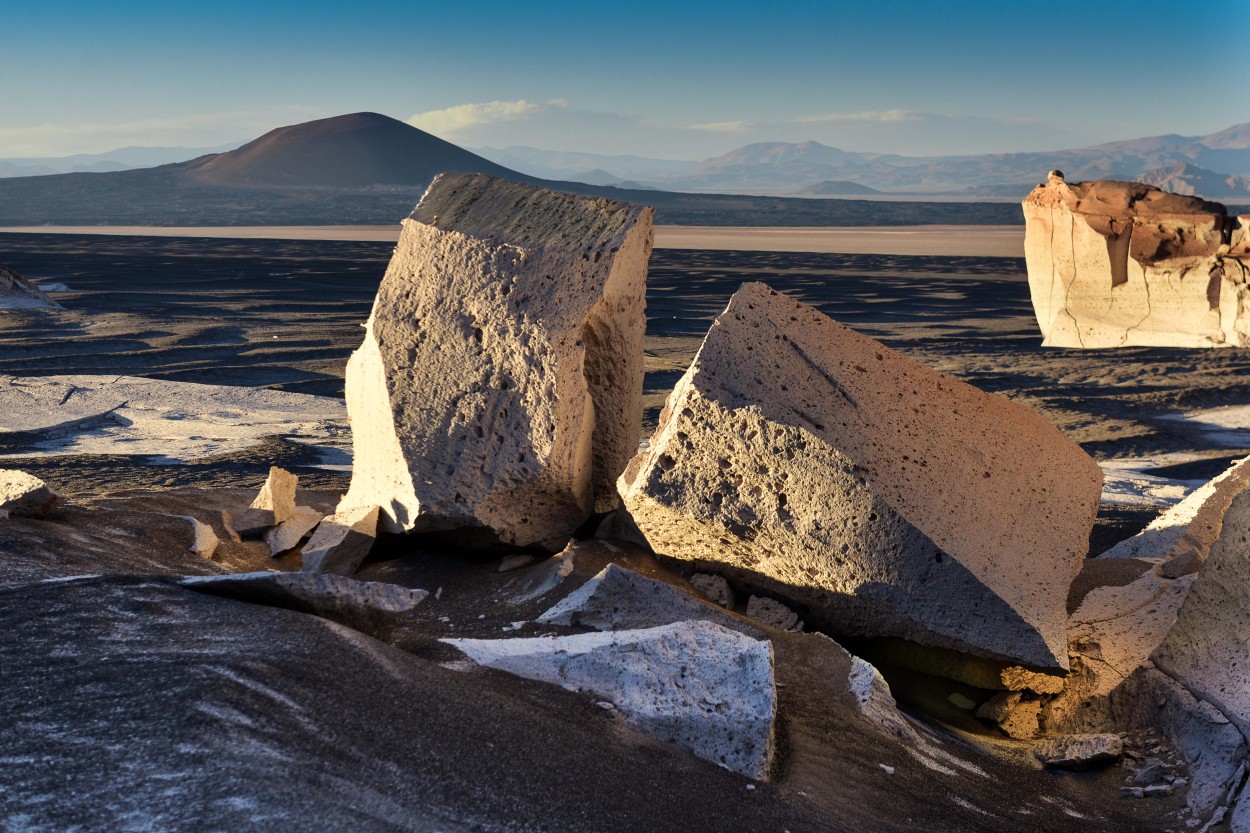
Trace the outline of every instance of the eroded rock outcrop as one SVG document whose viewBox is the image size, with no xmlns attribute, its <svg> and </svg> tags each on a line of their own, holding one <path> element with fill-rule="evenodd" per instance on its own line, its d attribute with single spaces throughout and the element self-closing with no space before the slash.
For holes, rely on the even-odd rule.
<svg viewBox="0 0 1250 833">
<path fill-rule="evenodd" d="M 1228 216 L 1224 205 L 1166 192 L 1142 183 L 1107 181 L 1067 183 L 1057 171 L 1022 201 L 1026 224 L 1025 252 L 1034 309 L 1046 346 L 1097 348 L 1131 346 L 1217 347 L 1250 345 L 1250 251 L 1250 220 Z"/>
<path fill-rule="evenodd" d="M 712 327 L 698 355 L 669 398 L 650 448 L 632 460 L 619 485 L 627 507 L 656 552 L 707 564 L 741 582 L 806 607 L 807 617 L 859 636 L 893 636 L 1033 668 L 1067 668 L 1065 594 L 1083 559 L 1100 494 L 1102 474 L 1093 461 L 1038 414 L 933 371 L 758 283 L 744 285 Z"/>
<path fill-rule="evenodd" d="M 400 241 L 378 292 L 364 341 L 348 363 L 346 393 L 355 451 L 352 485 L 340 508 L 380 505 L 390 531 L 483 528 L 505 543 L 560 550 L 573 530 L 594 510 L 615 506 L 614 481 L 636 448 L 640 428 L 646 267 L 652 246 L 651 209 L 600 199 L 587 199 L 475 174 L 439 176 L 403 225 Z"/>
<path fill-rule="evenodd" d="M 32 282 L 15 272 L 0 266 L 0 309 L 22 309 L 39 308 L 62 309 L 61 305 L 49 298 L 46 293 Z"/>
</svg>

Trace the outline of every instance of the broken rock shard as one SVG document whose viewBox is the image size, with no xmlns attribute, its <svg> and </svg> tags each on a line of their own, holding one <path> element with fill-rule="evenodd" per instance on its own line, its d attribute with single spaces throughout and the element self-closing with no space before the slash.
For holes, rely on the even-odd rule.
<svg viewBox="0 0 1250 833">
<path fill-rule="evenodd" d="M 271 467 L 267 479 L 249 508 L 233 522 L 233 527 L 242 537 L 259 536 L 269 529 L 289 519 L 295 513 L 295 493 L 298 483 L 297 476 L 281 468 Z"/>
<path fill-rule="evenodd" d="M 1047 182 L 1034 189 L 1022 203 L 1026 224 L 1025 251 L 1032 301 L 1045 346 L 1095 348 L 1133 346 L 1217 347 L 1250 345 L 1250 305 L 1243 300 L 1250 271 L 1250 217 L 1229 217 L 1223 204 L 1165 192 L 1143 183 L 1107 181 L 1068 183 L 1054 171 Z"/>
<path fill-rule="evenodd" d="M 686 747 L 699 756 L 756 779 L 766 778 L 772 755 L 776 699 L 771 642 L 754 639 L 709 621 L 684 621 L 657 627 L 566 636 L 492 640 L 472 639 L 443 639 L 479 664 L 528 678 L 585 690 L 611 701 L 633 727 L 655 738 Z"/>
<path fill-rule="evenodd" d="M 1066 593 L 1083 560 L 1100 495 L 1102 472 L 1088 456 L 1033 411 L 941 375 L 760 284 L 744 284 L 712 327 L 694 362 L 671 394 L 649 448 L 632 460 L 619 485 L 632 518 L 657 552 L 706 565 L 736 581 L 805 607 L 808 617 L 849 635 L 894 637 L 1039 669 L 1067 669 Z"/>
<path fill-rule="evenodd" d="M 348 361 L 346 391 L 355 455 L 352 484 L 342 506 L 379 505 L 389 531 L 485 528 L 505 543 L 559 550 L 591 511 L 611 509 L 618 501 L 613 483 L 635 450 L 640 429 L 646 268 L 652 246 L 651 209 L 602 199 L 588 199 L 479 175 L 444 174 L 436 179 L 402 229 L 400 241 L 380 287 L 362 345 Z"/>
<path fill-rule="evenodd" d="M 372 548 L 377 534 L 380 511 L 378 506 L 343 509 L 323 519 L 303 548 L 301 555 L 302 571 L 314 573 L 328 573 L 350 576 L 358 569 Z"/>
</svg>

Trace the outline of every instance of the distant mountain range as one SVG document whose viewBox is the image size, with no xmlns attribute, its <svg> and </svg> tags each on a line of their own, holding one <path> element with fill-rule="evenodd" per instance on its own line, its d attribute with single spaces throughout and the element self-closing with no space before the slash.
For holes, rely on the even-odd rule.
<svg viewBox="0 0 1250 833">
<path fill-rule="evenodd" d="M 0 158 L 0 178 L 44 175 L 80 172 L 108 172 L 148 167 L 184 161 L 207 154 L 225 152 L 237 147 L 242 143 L 237 142 L 214 147 L 198 148 L 174 147 L 125 147 L 101 153 L 79 154 L 62 157 L 22 158 Z"/>
<path fill-rule="evenodd" d="M 605 196 L 655 206 L 657 222 L 716 225 L 831 225 L 998 224 L 1022 222 L 1018 206 L 1002 203 L 867 202 L 861 200 L 792 198 L 670 192 L 546 179 L 510 169 L 394 119 L 379 114 L 358 113 L 279 128 L 237 149 L 156 167 L 101 173 L 70 173 L 0 179 L 0 225 L 295 225 L 396 223 L 409 213 L 432 178 L 442 171 L 484 173 L 592 196 Z"/>
<path fill-rule="evenodd" d="M 673 160 L 650 160 L 669 171 L 659 182 L 626 180 L 617 171 L 642 172 L 647 161 L 640 157 L 605 157 L 526 150 L 526 155 L 547 170 L 561 171 L 592 163 L 602 163 L 560 180 L 511 169 L 382 114 L 358 113 L 278 128 L 238 148 L 154 167 L 0 178 L 0 225 L 281 225 L 394 223 L 409 213 L 434 175 L 443 171 L 484 173 L 591 196 L 606 196 L 655 206 L 657 222 L 700 225 L 823 226 L 1022 223 L 1017 201 L 1051 168 L 1061 168 L 1071 180 L 1098 178 L 1146 179 L 1174 191 L 1250 202 L 1250 188 L 1241 171 L 1250 171 L 1250 124 L 1201 138 L 1166 136 L 1051 153 L 921 158 L 848 152 L 814 142 L 753 144 L 675 172 Z M 159 149 L 144 148 L 116 156 L 122 162 Z M 976 195 L 995 195 L 1011 202 L 978 200 Z M 924 195 L 907 201 L 905 194 Z"/>
<path fill-rule="evenodd" d="M 886 194 L 925 197 L 976 196 L 1019 199 L 1052 169 L 1059 168 L 1072 180 L 1104 179 L 1141 180 L 1183 164 L 1191 167 L 1172 180 L 1181 187 L 1193 187 L 1200 196 L 1216 199 L 1243 198 L 1247 195 L 1236 180 L 1250 176 L 1250 124 L 1243 124 L 1201 137 L 1170 135 L 1114 142 L 1087 148 L 1040 152 L 924 157 L 846 151 L 816 142 L 749 144 L 725 154 L 699 162 L 570 154 L 526 148 L 482 149 L 485 156 L 529 174 L 587 181 L 580 174 L 593 168 L 600 183 L 606 176 L 634 180 L 652 187 L 689 192 L 765 194 L 850 194 L 858 186 Z M 841 183 L 842 191 L 819 191 L 825 181 Z"/>
</svg>

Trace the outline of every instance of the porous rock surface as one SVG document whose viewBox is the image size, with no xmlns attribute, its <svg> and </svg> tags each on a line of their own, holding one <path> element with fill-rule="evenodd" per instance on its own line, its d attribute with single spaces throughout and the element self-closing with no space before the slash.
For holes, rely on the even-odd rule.
<svg viewBox="0 0 1250 833">
<path fill-rule="evenodd" d="M 1218 347 L 1250 345 L 1250 295 L 1246 292 L 1250 271 L 1250 220 L 1228 216 L 1224 205 L 1166 192 L 1142 183 L 1109 181 L 1067 183 L 1057 171 L 1032 191 L 1022 203 L 1026 224 L 1025 253 L 1033 306 L 1046 346 L 1096 348 L 1131 346 Z"/>
<path fill-rule="evenodd" d="M 1062 769 L 1083 770 L 1108 764 L 1116 760 L 1123 752 L 1124 746 L 1122 738 L 1118 734 L 1103 733 L 1081 735 L 1072 735 L 1049 739 L 1035 746 L 1035 753 L 1045 766 Z"/>
<path fill-rule="evenodd" d="M 528 678 L 587 690 L 612 702 L 631 725 L 650 736 L 688 748 L 697 755 L 755 779 L 766 778 L 772 754 L 776 698 L 773 676 L 771 644 L 706 621 L 687 621 L 651 628 L 565 636 L 492 640 L 443 638 L 479 664 Z"/>
<path fill-rule="evenodd" d="M 1101 490 L 1102 473 L 1092 460 L 1035 412 L 937 373 L 760 284 L 745 284 L 714 323 L 695 360 L 670 397 L 649 448 L 633 460 L 619 482 L 625 505 L 655 551 L 709 565 L 736 580 L 806 607 L 808 617 L 854 635 L 894 637 L 1041 669 L 1067 668 L 1066 593 L 1084 557 Z"/>
<path fill-rule="evenodd" d="M 13 469 L 1 469 L 0 474 L 0 512 L 9 515 L 31 517 L 41 517 L 54 509 L 63 502 L 62 497 L 42 480 L 25 472 Z"/>
<path fill-rule="evenodd" d="M 590 512 L 617 504 L 614 482 L 635 450 L 640 430 L 646 269 L 652 246 L 652 209 L 607 200 L 578 197 L 484 176 L 443 174 L 436 179 L 408 220 L 377 295 L 363 343 L 347 364 L 346 394 L 355 454 L 352 483 L 341 507 L 379 505 L 389 531 L 483 528 L 505 543 L 559 550 Z"/>
<path fill-rule="evenodd" d="M 1250 663 L 1247 659 L 1250 642 L 1250 493 L 1243 493 L 1235 498 L 1225 514 L 1222 529 L 1177 614 L 1176 621 L 1152 657 L 1156 666 L 1200 699 L 1212 705 L 1245 736 L 1250 737 Z"/>
</svg>

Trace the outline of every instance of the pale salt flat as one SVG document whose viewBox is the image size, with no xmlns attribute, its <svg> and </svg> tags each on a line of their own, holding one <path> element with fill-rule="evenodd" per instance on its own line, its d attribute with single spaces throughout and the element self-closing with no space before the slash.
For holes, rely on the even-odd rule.
<svg viewBox="0 0 1250 833">
<path fill-rule="evenodd" d="M 737 227 L 656 225 L 655 246 L 660 249 L 686 249 L 818 253 L 1023 257 L 1024 226 L 933 225 L 886 227 Z M 95 234 L 105 235 L 253 239 L 370 241 L 397 242 L 400 224 L 355 226 L 150 227 L 144 226 L 66 226 L 0 227 L 0 233 Z"/>
<path fill-rule="evenodd" d="M 318 449 L 325 469 L 350 470 L 350 436 L 344 403 L 338 399 L 264 389 L 176 382 L 126 376 L 76 376 L 0 377 L 0 439 L 5 447 L 0 459 L 37 456 L 104 455 L 145 456 L 154 465 L 172 465 L 243 452 L 272 436 Z"/>
</svg>

